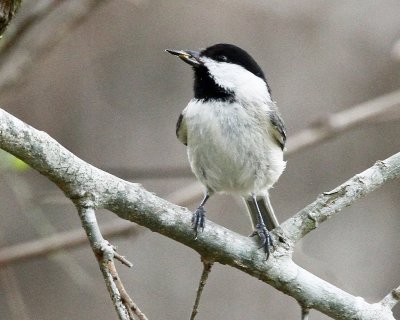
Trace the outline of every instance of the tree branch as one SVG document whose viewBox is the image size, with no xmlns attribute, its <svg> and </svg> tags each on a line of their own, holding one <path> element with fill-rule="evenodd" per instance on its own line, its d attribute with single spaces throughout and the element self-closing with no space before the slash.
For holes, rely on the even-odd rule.
<svg viewBox="0 0 400 320">
<path fill-rule="evenodd" d="M 107 208 L 122 218 L 135 222 L 180 242 L 196 250 L 204 258 L 237 268 L 271 285 L 296 299 L 303 306 L 316 309 L 336 319 L 394 320 L 391 309 L 381 303 L 369 304 L 360 297 L 356 297 L 328 283 L 296 265 L 291 258 L 292 242 L 311 230 L 314 224 L 314 216 L 320 223 L 318 212 L 307 209 L 308 214 L 304 216 L 304 210 L 291 219 L 298 227 L 284 223 L 277 233 L 282 233 L 284 239 L 288 239 L 288 243 L 278 243 L 268 262 L 253 239 L 240 235 L 209 221 L 206 229 L 195 240 L 190 222 L 191 214 L 188 210 L 172 204 L 143 189 L 140 185 L 124 181 L 88 164 L 74 155 L 45 133 L 31 127 L 0 109 L 0 147 L 21 159 L 57 184 L 62 191 L 80 208 Z M 361 196 L 375 189 L 386 181 L 400 176 L 400 153 L 372 167 L 369 172 L 377 175 L 378 179 L 371 179 L 370 175 L 360 174 L 356 188 L 352 188 L 353 179 L 349 180 L 350 185 L 349 190 L 354 190 L 355 194 L 344 192 L 343 197 L 352 199 L 340 202 L 345 206 Z M 321 198 L 329 200 L 322 208 L 333 207 L 333 213 L 343 208 L 335 205 L 339 202 L 339 193 L 347 191 L 346 187 L 341 186 Z M 303 226 L 312 223 L 311 228 Z M 304 224 L 302 218 L 307 219 Z"/>
<path fill-rule="evenodd" d="M 202 258 L 203 268 L 202 274 L 199 283 L 195 301 L 193 306 L 192 311 L 190 318 L 190 320 L 194 320 L 198 312 L 198 309 L 203 290 L 207 281 L 209 275 L 211 271 L 212 267 L 214 263 L 213 261 L 208 261 Z"/>
<path fill-rule="evenodd" d="M 114 263 L 114 257 L 129 267 L 133 265 L 123 257 L 116 253 L 115 248 L 106 241 L 101 234 L 93 207 L 78 206 L 78 210 L 82 223 L 82 225 L 86 233 L 93 251 L 97 259 L 113 304 L 120 320 L 134 320 L 134 314 L 137 314 L 141 320 L 147 320 L 143 313 L 139 310 L 127 293 L 117 272 Z"/>
<path fill-rule="evenodd" d="M 395 109 L 400 109 L 400 90 L 393 92 L 368 101 L 336 113 L 331 114 L 325 118 L 321 119 L 308 128 L 288 139 L 287 148 L 287 155 L 295 154 L 297 152 L 334 137 L 351 129 L 366 123 L 371 120 L 375 120 L 386 113 Z"/>
<path fill-rule="evenodd" d="M 108 269 L 110 272 L 114 280 L 118 290 L 121 296 L 121 299 L 125 305 L 132 318 L 134 318 L 134 314 L 135 315 L 140 319 L 138 320 L 147 320 L 147 318 L 138 307 L 134 302 L 127 292 L 123 285 L 122 281 L 121 281 L 114 264 L 113 261 L 109 261 L 108 264 Z"/>
<path fill-rule="evenodd" d="M 310 312 L 309 308 L 301 306 L 301 320 L 309 320 L 309 312 Z"/>
</svg>

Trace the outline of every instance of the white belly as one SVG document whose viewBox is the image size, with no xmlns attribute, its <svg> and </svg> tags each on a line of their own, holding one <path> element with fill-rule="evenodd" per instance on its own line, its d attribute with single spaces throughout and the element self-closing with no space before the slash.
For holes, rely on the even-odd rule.
<svg viewBox="0 0 400 320">
<path fill-rule="evenodd" d="M 184 111 L 187 130 L 187 141 L 189 162 L 196 177 L 207 187 L 216 192 L 236 193 L 245 196 L 252 194 L 260 194 L 271 187 L 278 179 L 285 167 L 282 150 L 269 134 L 268 129 L 269 122 L 267 118 L 268 105 L 263 108 L 249 107 L 246 111 L 240 104 L 223 102 L 216 104 L 200 103 L 193 99 Z"/>
</svg>

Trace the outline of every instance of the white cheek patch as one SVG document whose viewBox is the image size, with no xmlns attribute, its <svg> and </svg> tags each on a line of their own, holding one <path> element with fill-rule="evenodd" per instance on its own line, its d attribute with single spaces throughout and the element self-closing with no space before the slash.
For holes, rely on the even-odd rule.
<svg viewBox="0 0 400 320">
<path fill-rule="evenodd" d="M 251 102 L 271 102 L 272 100 L 266 84 L 263 80 L 241 66 L 235 64 L 224 62 L 218 62 L 208 58 L 202 57 L 202 60 L 204 64 L 208 69 L 212 77 L 219 86 L 235 93 L 236 99 Z"/>
</svg>

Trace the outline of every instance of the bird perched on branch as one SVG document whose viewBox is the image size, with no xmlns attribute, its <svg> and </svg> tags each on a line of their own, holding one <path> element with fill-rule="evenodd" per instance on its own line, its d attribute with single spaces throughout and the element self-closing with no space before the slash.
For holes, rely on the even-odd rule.
<svg viewBox="0 0 400 320">
<path fill-rule="evenodd" d="M 192 66 L 194 73 L 194 97 L 188 104 L 179 117 L 176 127 L 177 138 L 187 147 L 187 153 L 191 168 L 197 178 L 206 188 L 204 197 L 192 218 L 193 228 L 196 234 L 205 227 L 205 203 L 216 192 L 238 195 L 244 198 L 255 229 L 251 236 L 258 235 L 268 260 L 273 241 L 268 231 L 279 225 L 269 200 L 268 191 L 278 179 L 285 168 L 286 163 L 283 158 L 286 136 L 285 127 L 275 103 L 271 97 L 271 92 L 263 72 L 257 63 L 245 50 L 230 44 L 216 44 L 198 52 L 187 50 L 165 50 Z"/>
</svg>

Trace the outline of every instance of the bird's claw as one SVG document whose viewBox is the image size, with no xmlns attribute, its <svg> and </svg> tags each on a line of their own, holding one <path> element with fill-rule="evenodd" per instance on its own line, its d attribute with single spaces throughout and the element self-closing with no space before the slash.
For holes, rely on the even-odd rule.
<svg viewBox="0 0 400 320">
<path fill-rule="evenodd" d="M 192 219 L 192 226 L 195 233 L 197 239 L 197 235 L 199 228 L 202 232 L 204 230 L 205 224 L 205 214 L 206 212 L 203 206 L 199 206 L 193 214 Z"/>
<path fill-rule="evenodd" d="M 273 240 L 269 232 L 264 224 L 257 224 L 256 226 L 256 230 L 254 230 L 250 237 L 255 237 L 253 236 L 258 235 L 260 239 L 260 244 L 259 249 L 263 248 L 264 251 L 266 255 L 266 261 L 269 257 L 270 253 L 274 246 Z"/>
</svg>

